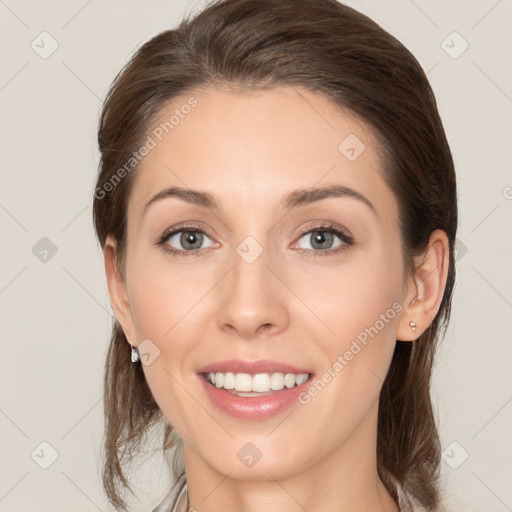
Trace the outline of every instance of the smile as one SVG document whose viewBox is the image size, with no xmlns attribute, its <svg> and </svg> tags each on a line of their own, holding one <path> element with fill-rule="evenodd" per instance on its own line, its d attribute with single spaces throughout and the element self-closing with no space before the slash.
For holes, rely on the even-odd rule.
<svg viewBox="0 0 512 512">
<path fill-rule="evenodd" d="M 305 373 L 298 374 L 275 372 L 271 374 L 267 373 L 260 373 L 253 375 L 248 373 L 216 372 L 203 373 L 205 380 L 219 389 L 223 389 L 239 396 L 256 396 L 274 391 L 282 391 L 285 387 L 289 389 L 302 384 L 308 380 L 311 374 Z"/>
<path fill-rule="evenodd" d="M 197 375 L 207 398 L 220 412 L 234 418 L 246 420 L 264 420 L 272 417 L 288 409 L 298 402 L 298 397 L 310 384 L 313 378 L 313 373 L 288 373 L 278 372 L 253 374 L 242 372 L 202 372 Z"/>
</svg>

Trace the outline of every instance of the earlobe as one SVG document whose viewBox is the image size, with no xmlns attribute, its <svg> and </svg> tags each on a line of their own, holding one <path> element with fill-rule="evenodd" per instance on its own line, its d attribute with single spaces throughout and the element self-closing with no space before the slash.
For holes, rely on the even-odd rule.
<svg viewBox="0 0 512 512">
<path fill-rule="evenodd" d="M 110 234 L 106 240 L 103 250 L 106 276 L 111 303 L 117 320 L 122 328 L 128 341 L 131 343 L 135 340 L 135 332 L 133 319 L 125 281 L 121 271 L 118 267 L 117 258 L 117 246 L 115 241 Z"/>
<path fill-rule="evenodd" d="M 425 252 L 415 259 L 415 275 L 410 277 L 407 294 L 404 299 L 405 306 L 402 312 L 397 331 L 397 339 L 403 341 L 414 341 L 429 327 L 438 312 L 444 293 L 448 273 L 449 259 L 449 245 L 446 233 L 441 230 L 435 230 L 430 237 L 429 244 Z"/>
</svg>

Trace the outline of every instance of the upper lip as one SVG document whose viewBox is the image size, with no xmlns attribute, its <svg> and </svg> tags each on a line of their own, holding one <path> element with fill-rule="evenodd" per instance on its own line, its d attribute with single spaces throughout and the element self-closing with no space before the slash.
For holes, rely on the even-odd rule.
<svg viewBox="0 0 512 512">
<path fill-rule="evenodd" d="M 293 374 L 309 374 L 314 373 L 310 370 L 272 360 L 258 360 L 254 361 L 240 360 L 225 360 L 208 364 L 198 369 L 197 373 L 206 373 L 215 372 L 225 373 L 230 372 L 235 373 L 245 373 L 249 374 L 268 373 L 270 374 L 279 372 L 284 374 L 288 373 Z"/>
</svg>

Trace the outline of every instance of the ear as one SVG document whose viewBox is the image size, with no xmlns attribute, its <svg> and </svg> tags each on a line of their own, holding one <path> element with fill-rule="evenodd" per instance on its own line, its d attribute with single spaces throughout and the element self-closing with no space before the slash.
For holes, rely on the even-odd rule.
<svg viewBox="0 0 512 512">
<path fill-rule="evenodd" d="M 111 235 L 108 235 L 103 250 L 106 276 L 111 303 L 117 320 L 120 324 L 128 341 L 135 346 L 137 345 L 135 338 L 135 329 L 125 281 L 122 271 L 118 268 L 117 257 L 117 244 Z"/>
<path fill-rule="evenodd" d="M 401 341 L 414 341 L 428 328 L 438 312 L 444 293 L 448 273 L 449 261 L 449 242 L 445 232 L 439 229 L 432 232 L 427 249 L 423 254 L 415 258 L 415 276 L 409 276 L 406 288 L 406 292 L 397 331 L 397 339 Z M 415 331 L 410 324 L 412 320 L 416 324 Z"/>
</svg>

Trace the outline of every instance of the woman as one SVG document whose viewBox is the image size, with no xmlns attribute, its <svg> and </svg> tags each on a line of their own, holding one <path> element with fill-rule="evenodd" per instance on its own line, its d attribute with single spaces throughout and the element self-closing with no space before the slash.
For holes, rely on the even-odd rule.
<svg viewBox="0 0 512 512">
<path fill-rule="evenodd" d="M 429 390 L 435 347 L 449 319 L 455 272 L 453 255 L 457 224 L 456 182 L 453 162 L 432 90 L 420 65 L 404 46 L 367 17 L 333 0 L 220 0 L 143 45 L 113 83 L 102 112 L 98 137 L 102 160 L 94 200 L 94 223 L 103 252 L 110 295 L 115 317 L 105 374 L 105 455 L 103 479 L 108 498 L 117 509 L 126 509 L 120 490 L 130 487 L 124 471 L 151 426 L 164 425 L 163 447 L 167 454 L 174 447 L 173 472 L 176 482 L 156 511 L 185 510 L 318 510 L 439 511 L 441 503 L 438 486 L 440 446 Z"/>
</svg>

